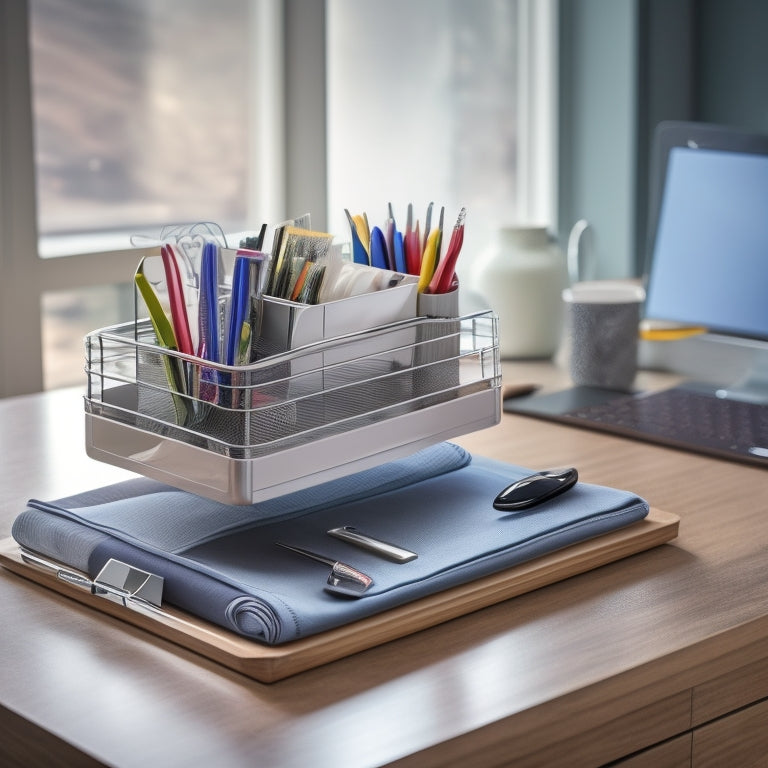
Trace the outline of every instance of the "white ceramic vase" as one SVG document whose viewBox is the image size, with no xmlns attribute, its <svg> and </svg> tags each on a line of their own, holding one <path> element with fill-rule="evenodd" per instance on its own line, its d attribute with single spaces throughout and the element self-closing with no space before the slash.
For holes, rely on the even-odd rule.
<svg viewBox="0 0 768 768">
<path fill-rule="evenodd" d="M 564 253 L 550 237 L 545 227 L 506 227 L 498 230 L 496 236 L 487 249 L 478 255 L 472 269 L 471 289 L 484 298 L 490 308 L 498 315 L 500 355 L 504 358 L 550 358 L 558 348 L 562 332 L 563 310 L 561 295 L 567 284 L 567 267 Z"/>
</svg>

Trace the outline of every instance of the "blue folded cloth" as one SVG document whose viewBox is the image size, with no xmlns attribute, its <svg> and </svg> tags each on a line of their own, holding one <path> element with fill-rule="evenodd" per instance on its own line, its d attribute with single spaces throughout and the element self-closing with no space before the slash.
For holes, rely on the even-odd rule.
<svg viewBox="0 0 768 768">
<path fill-rule="evenodd" d="M 482 457 L 472 457 L 456 445 L 444 442 L 401 460 L 251 506 L 227 506 L 145 479 L 132 480 L 52 502 L 31 501 L 14 523 L 12 534 L 20 546 L 95 577 L 110 557 L 164 577 L 164 601 L 200 617 L 267 644 L 279 644 L 339 626 L 501 570 L 642 519 L 649 512 L 647 503 L 630 492 L 580 483 L 566 493 L 529 510 L 507 513 L 493 509 L 493 500 L 502 489 L 533 471 Z M 355 566 L 373 578 L 373 586 L 359 599 L 346 599 L 324 591 L 329 567 L 277 546 L 276 541 L 302 547 Z M 417 559 L 405 564 L 394 563 L 328 535 L 328 529 L 347 525 L 419 553 Z"/>
</svg>

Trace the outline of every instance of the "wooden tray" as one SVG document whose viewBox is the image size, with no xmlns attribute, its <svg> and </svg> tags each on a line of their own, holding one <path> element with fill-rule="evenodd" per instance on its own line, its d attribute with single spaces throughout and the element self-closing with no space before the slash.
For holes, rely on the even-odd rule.
<svg viewBox="0 0 768 768">
<path fill-rule="evenodd" d="M 272 682 L 407 635 L 662 544 L 678 536 L 679 519 L 676 515 L 652 509 L 645 519 L 624 528 L 585 542 L 579 543 L 504 571 L 418 600 L 388 611 L 314 636 L 277 646 L 265 646 L 171 607 L 164 606 L 165 616 L 137 612 L 61 580 L 55 574 L 24 562 L 15 541 L 11 538 L 0 541 L 0 565 L 53 590 L 164 638 L 261 682 Z"/>
</svg>

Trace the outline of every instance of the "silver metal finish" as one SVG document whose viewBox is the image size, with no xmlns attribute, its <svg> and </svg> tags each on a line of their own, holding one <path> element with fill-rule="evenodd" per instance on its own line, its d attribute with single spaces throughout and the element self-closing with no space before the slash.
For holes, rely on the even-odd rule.
<svg viewBox="0 0 768 768">
<path fill-rule="evenodd" d="M 275 542 L 277 545 L 329 566 L 331 570 L 327 580 L 326 591 L 348 597 L 361 597 L 373 583 L 373 579 L 366 574 L 345 563 L 324 556 L 306 549 L 279 542 Z"/>
<path fill-rule="evenodd" d="M 251 504 L 392 461 L 439 442 L 496 424 L 500 419 L 501 373 L 496 322 L 492 313 L 484 312 L 461 318 L 417 318 L 271 355 L 247 367 L 227 367 L 158 347 L 146 321 L 93 331 L 86 339 L 87 394 L 85 398 L 86 448 L 88 456 L 227 504 Z M 166 373 L 171 362 L 184 366 L 189 392 L 173 391 Z"/>
<path fill-rule="evenodd" d="M 401 563 L 407 563 L 417 558 L 418 554 L 412 551 L 385 541 L 380 540 L 359 531 L 353 526 L 343 526 L 327 530 L 329 535 L 373 552 L 391 561 Z"/>
</svg>

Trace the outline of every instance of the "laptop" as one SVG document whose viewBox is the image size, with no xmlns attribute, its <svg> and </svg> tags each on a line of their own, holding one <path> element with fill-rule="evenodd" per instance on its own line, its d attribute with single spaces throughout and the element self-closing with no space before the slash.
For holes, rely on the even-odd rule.
<svg viewBox="0 0 768 768">
<path fill-rule="evenodd" d="M 651 165 L 648 245 L 645 274 L 646 292 L 645 319 L 708 329 L 706 334 L 686 342 L 676 341 L 680 362 L 678 373 L 689 373 L 684 364 L 692 354 L 705 376 L 663 391 L 630 393 L 580 386 L 558 392 L 504 400 L 504 411 L 559 421 L 737 461 L 768 467 L 768 136 L 708 124 L 673 121 L 661 123 L 655 132 Z"/>
</svg>

